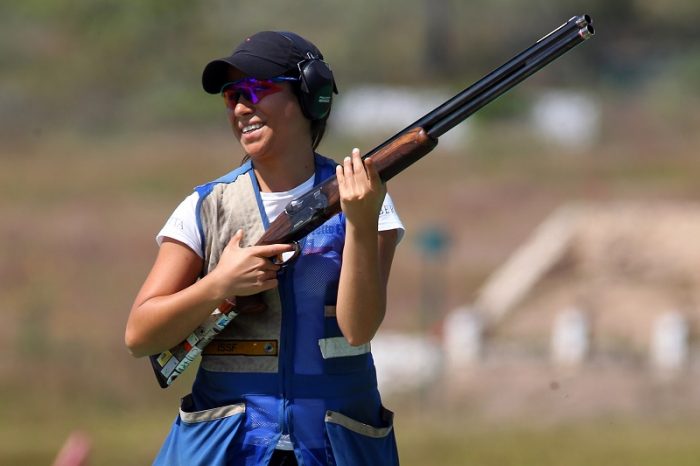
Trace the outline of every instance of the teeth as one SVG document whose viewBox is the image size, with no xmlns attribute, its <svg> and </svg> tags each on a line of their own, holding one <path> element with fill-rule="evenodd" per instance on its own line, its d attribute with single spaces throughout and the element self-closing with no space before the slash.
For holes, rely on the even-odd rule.
<svg viewBox="0 0 700 466">
<path fill-rule="evenodd" d="M 243 127 L 242 131 L 244 134 L 258 129 L 262 127 L 264 125 L 257 123 L 259 124 L 254 124 Z"/>
</svg>

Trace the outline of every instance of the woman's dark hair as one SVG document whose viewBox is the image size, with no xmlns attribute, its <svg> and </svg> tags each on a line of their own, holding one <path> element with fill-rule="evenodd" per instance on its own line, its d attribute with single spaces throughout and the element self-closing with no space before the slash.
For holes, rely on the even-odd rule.
<svg viewBox="0 0 700 466">
<path fill-rule="evenodd" d="M 315 151 L 322 139 L 324 135 L 328 118 L 328 115 L 322 119 L 318 120 L 311 121 L 311 129 L 312 147 Z"/>
</svg>

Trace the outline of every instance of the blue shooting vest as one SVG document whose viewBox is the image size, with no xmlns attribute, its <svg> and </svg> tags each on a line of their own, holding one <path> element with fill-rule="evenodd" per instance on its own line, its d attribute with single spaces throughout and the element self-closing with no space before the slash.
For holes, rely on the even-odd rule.
<svg viewBox="0 0 700 466">
<path fill-rule="evenodd" d="M 261 313 L 239 314 L 205 350 L 191 394 L 183 399 L 179 414 L 154 464 L 172 466 L 267 465 L 282 434 L 291 439 L 299 465 L 384 466 L 399 465 L 393 427 L 393 414 L 382 406 L 369 344 L 352 347 L 342 335 L 335 316 L 335 309 L 345 233 L 344 217 L 341 212 L 301 240 L 301 255 L 279 273 L 279 287 L 263 294 L 268 309 Z M 240 227 L 245 231 L 244 246 L 254 244 L 269 224 L 260 197 L 260 190 L 250 161 L 223 177 L 196 188 L 200 197 L 197 209 L 205 261 L 205 273 L 213 269 L 230 236 Z M 335 174 L 335 161 L 315 155 L 315 185 Z"/>
</svg>

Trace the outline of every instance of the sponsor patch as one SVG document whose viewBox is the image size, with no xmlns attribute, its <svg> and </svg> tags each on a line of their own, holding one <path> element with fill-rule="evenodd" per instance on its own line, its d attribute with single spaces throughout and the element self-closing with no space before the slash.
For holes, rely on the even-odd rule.
<svg viewBox="0 0 700 466">
<path fill-rule="evenodd" d="M 204 350 L 203 355 L 209 355 L 224 356 L 231 355 L 254 356 L 278 356 L 278 340 L 222 340 L 212 341 Z"/>
</svg>

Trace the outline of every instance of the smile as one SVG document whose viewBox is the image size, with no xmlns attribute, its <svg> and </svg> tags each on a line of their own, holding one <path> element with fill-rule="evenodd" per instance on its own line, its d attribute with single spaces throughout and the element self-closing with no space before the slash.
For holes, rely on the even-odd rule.
<svg viewBox="0 0 700 466">
<path fill-rule="evenodd" d="M 262 128 L 263 124 L 259 123 L 248 125 L 242 128 L 242 133 L 245 134 L 249 133 L 258 129 Z"/>
</svg>

